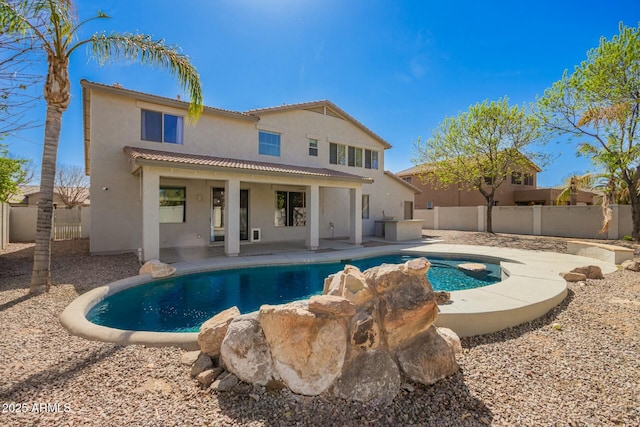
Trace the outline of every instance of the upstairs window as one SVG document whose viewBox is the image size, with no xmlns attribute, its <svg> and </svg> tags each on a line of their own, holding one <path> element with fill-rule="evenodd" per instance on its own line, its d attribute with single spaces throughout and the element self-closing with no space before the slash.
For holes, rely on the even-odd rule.
<svg viewBox="0 0 640 427">
<path fill-rule="evenodd" d="M 526 173 L 528 174 L 524 174 L 524 185 L 529 186 L 533 186 L 534 184 L 534 175 L 532 174 Z"/>
<path fill-rule="evenodd" d="M 521 185 L 522 183 L 522 173 L 518 172 L 513 172 L 511 175 L 511 183 L 517 185 Z"/>
<path fill-rule="evenodd" d="M 364 167 L 368 169 L 371 169 L 372 167 L 372 151 L 367 149 L 364 154 L 365 154 L 364 159 Z"/>
<path fill-rule="evenodd" d="M 346 165 L 346 146 L 341 144 L 330 143 L 330 164 L 342 165 Z"/>
<path fill-rule="evenodd" d="M 309 156 L 313 156 L 317 157 L 318 155 L 318 140 L 316 139 L 310 139 L 308 140 L 309 146 Z"/>
<path fill-rule="evenodd" d="M 259 131 L 259 154 L 274 156 L 280 156 L 280 134 L 262 131 Z"/>
<path fill-rule="evenodd" d="M 410 176 L 405 177 L 401 178 L 406 182 L 410 184 L 412 184 L 412 177 Z"/>
<path fill-rule="evenodd" d="M 142 110 L 141 115 L 141 139 L 148 141 L 181 144 L 183 143 L 183 117 L 150 110 Z"/>
</svg>

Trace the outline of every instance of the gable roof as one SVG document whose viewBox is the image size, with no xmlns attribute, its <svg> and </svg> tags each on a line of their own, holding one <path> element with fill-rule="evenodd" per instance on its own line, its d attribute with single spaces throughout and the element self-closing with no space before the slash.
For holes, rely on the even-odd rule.
<svg viewBox="0 0 640 427">
<path fill-rule="evenodd" d="M 205 106 L 203 112 L 219 115 L 234 119 L 258 122 L 261 115 L 292 110 L 305 110 L 335 117 L 348 121 L 382 144 L 385 149 L 392 147 L 389 143 L 333 103 L 326 100 L 292 104 L 288 104 L 276 107 L 254 109 L 241 112 Z M 83 78 L 80 82 L 82 87 L 83 113 L 85 173 L 90 176 L 90 114 L 91 90 L 97 90 L 122 96 L 157 104 L 187 110 L 190 103 L 183 101 L 150 94 L 123 88 L 119 84 L 109 85 L 91 82 Z"/>
<path fill-rule="evenodd" d="M 374 179 L 325 168 L 318 168 L 272 163 L 245 160 L 192 154 L 171 152 L 127 146 L 123 150 L 134 162 L 134 166 L 143 163 L 151 164 L 166 163 L 197 167 L 216 170 L 233 170 L 258 172 L 282 175 L 293 175 L 346 180 L 367 183 L 372 183 Z"/>
<path fill-rule="evenodd" d="M 385 171 L 384 174 L 390 177 L 400 183 L 410 188 L 414 193 L 415 194 L 420 194 L 423 192 L 415 186 L 408 182 L 403 179 L 397 175 L 389 171 Z"/>
<path fill-rule="evenodd" d="M 389 143 L 360 122 L 340 108 L 335 104 L 328 100 L 319 100 L 317 101 L 289 104 L 284 104 L 279 106 L 255 109 L 245 111 L 246 114 L 250 114 L 260 116 L 268 114 L 294 110 L 304 110 L 342 119 L 351 123 L 371 137 L 379 142 L 387 149 L 393 147 Z"/>
<path fill-rule="evenodd" d="M 91 90 L 96 90 L 125 97 L 171 107 L 181 109 L 187 111 L 189 102 L 159 96 L 132 90 L 123 88 L 119 84 L 107 85 L 93 82 L 83 79 L 80 82 L 82 87 L 83 113 L 84 141 L 85 169 L 86 174 L 90 176 L 90 103 L 91 99 L 90 94 Z M 240 120 L 255 122 L 259 122 L 259 117 L 239 112 L 217 108 L 205 106 L 203 112 Z"/>
</svg>

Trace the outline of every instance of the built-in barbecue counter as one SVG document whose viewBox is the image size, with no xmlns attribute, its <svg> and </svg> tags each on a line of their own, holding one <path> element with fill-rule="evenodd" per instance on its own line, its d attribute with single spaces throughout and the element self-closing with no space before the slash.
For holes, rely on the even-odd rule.
<svg viewBox="0 0 640 427">
<path fill-rule="evenodd" d="M 376 237 L 380 237 L 390 241 L 397 241 L 420 240 L 422 236 L 422 228 L 423 220 L 419 219 L 402 220 L 388 219 L 382 220 L 375 220 L 374 233 Z"/>
</svg>

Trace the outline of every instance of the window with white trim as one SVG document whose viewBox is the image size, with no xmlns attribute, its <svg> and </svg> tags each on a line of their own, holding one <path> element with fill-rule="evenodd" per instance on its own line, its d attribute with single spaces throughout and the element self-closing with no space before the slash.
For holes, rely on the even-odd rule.
<svg viewBox="0 0 640 427">
<path fill-rule="evenodd" d="M 183 117 L 165 113 L 143 109 L 141 112 L 141 139 L 148 141 L 181 144 L 183 143 Z"/>
<path fill-rule="evenodd" d="M 308 139 L 309 149 L 309 156 L 313 156 L 317 157 L 318 155 L 318 140 L 316 139 Z"/>
<path fill-rule="evenodd" d="M 264 131 L 259 131 L 259 154 L 274 156 L 280 156 L 281 139 L 281 135 L 277 133 L 268 132 Z"/>
</svg>

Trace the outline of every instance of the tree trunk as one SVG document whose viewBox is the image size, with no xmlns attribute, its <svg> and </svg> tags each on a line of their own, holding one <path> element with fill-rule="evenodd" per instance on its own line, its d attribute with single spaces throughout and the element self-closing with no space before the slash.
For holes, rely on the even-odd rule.
<svg viewBox="0 0 640 427">
<path fill-rule="evenodd" d="M 640 241 L 640 198 L 635 191 L 629 191 L 632 213 L 632 238 L 636 241 Z"/>
<path fill-rule="evenodd" d="M 30 288 L 30 294 L 38 294 L 49 290 L 51 282 L 50 269 L 51 240 L 52 234 L 53 204 L 53 190 L 56 166 L 57 151 L 61 127 L 62 110 L 54 106 L 48 106 L 46 115 L 45 132 L 45 139 L 42 162 L 40 189 L 40 199 L 38 205 L 36 240 Z"/>
<path fill-rule="evenodd" d="M 50 265 L 51 261 L 51 244 L 53 209 L 53 195 L 58 145 L 60 136 L 62 115 L 69 105 L 70 95 L 70 83 L 68 73 L 68 57 L 58 58 L 49 51 L 48 60 L 48 72 L 43 94 L 47 104 L 40 188 L 40 200 L 38 206 L 38 210 L 33 267 L 29 293 L 38 294 L 49 290 L 51 283 Z"/>
<path fill-rule="evenodd" d="M 487 206 L 486 223 L 486 227 L 485 232 L 493 234 L 492 223 L 492 211 L 494 203 L 494 201 L 493 197 L 491 197 L 487 199 Z"/>
</svg>

